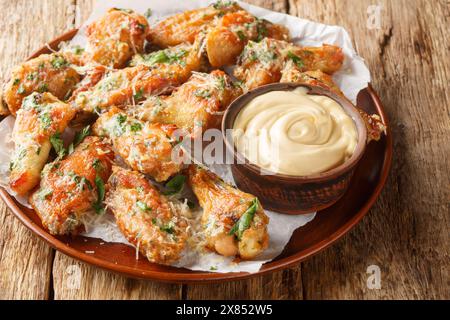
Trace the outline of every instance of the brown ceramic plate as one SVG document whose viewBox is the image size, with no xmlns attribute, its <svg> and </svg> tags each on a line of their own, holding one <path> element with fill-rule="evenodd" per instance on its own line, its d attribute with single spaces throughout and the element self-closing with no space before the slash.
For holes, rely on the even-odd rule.
<svg viewBox="0 0 450 320">
<path fill-rule="evenodd" d="M 265 264 L 258 273 L 251 274 L 245 273 L 221 273 L 198 272 L 150 263 L 145 258 L 135 259 L 135 249 L 123 244 L 106 243 L 101 245 L 101 240 L 83 237 L 56 237 L 49 234 L 43 229 L 39 219 L 35 212 L 20 205 L 4 190 L 0 188 L 0 195 L 7 205 L 25 226 L 56 249 L 74 258 L 105 269 L 132 277 L 179 283 L 202 282 L 213 282 L 242 279 L 275 271 L 288 267 L 306 259 L 329 246 L 345 234 L 360 221 L 377 199 L 386 181 L 391 163 L 392 151 L 392 138 L 387 117 L 383 107 L 377 95 L 370 86 L 360 92 L 358 98 L 358 106 L 370 113 L 378 113 L 388 127 L 387 135 L 378 142 L 369 145 L 353 176 L 348 192 L 336 203 L 325 210 L 319 212 L 313 221 L 295 231 L 290 241 L 281 254 L 272 261 Z M 60 42 L 69 40 L 76 34 L 77 30 L 73 30 L 48 43 L 51 48 L 57 49 Z M 43 47 L 34 54 L 30 58 L 49 52 L 48 47 Z M 87 254 L 86 251 L 94 251 L 94 254 Z"/>
</svg>

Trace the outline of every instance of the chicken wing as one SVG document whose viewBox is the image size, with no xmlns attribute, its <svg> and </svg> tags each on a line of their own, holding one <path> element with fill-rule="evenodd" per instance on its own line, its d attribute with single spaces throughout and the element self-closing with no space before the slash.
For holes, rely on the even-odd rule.
<svg viewBox="0 0 450 320">
<path fill-rule="evenodd" d="M 174 46 L 186 43 L 193 43 L 196 37 L 200 32 L 205 30 L 217 18 L 229 12 L 233 12 L 241 9 L 234 1 L 218 1 L 217 2 L 207 7 L 184 12 L 170 17 L 161 21 L 151 28 L 148 38 L 149 42 L 163 48 Z"/>
<path fill-rule="evenodd" d="M 77 83 L 82 79 L 74 67 L 81 63 L 79 57 L 69 52 L 57 52 L 59 53 L 45 54 L 41 55 L 18 66 L 12 71 L 11 79 L 6 85 L 4 93 L 4 99 L 10 111 L 14 116 L 20 107 L 24 98 L 34 92 L 49 92 L 61 100 L 65 100 L 69 98 Z"/>
<path fill-rule="evenodd" d="M 85 54 L 86 59 L 111 68 L 123 68 L 128 61 L 134 54 L 143 52 L 144 48 L 144 42 L 149 32 L 149 26 L 145 17 L 134 12 L 128 9 L 122 9 L 112 8 L 103 17 L 87 26 L 86 31 L 88 42 Z"/>
<path fill-rule="evenodd" d="M 198 199 L 203 211 L 201 222 L 205 235 L 208 247 L 220 254 L 226 256 L 233 256 L 238 255 L 244 259 L 252 259 L 262 252 L 268 246 L 269 238 L 267 231 L 267 226 L 269 219 L 265 214 L 263 209 L 256 198 L 252 195 L 241 191 L 225 183 L 217 176 L 211 172 L 197 166 L 191 165 L 188 170 L 188 179 L 193 191 Z"/>
<path fill-rule="evenodd" d="M 219 128 L 222 117 L 222 113 L 234 99 L 242 93 L 241 88 L 235 86 L 229 76 L 224 72 L 220 70 L 215 70 L 209 74 L 203 73 L 194 73 L 191 78 L 168 97 L 151 97 L 142 104 L 128 110 L 132 114 L 145 121 L 149 121 L 154 123 L 173 124 L 193 135 L 195 128 L 201 128 L 201 132 L 209 128 Z"/>
<path fill-rule="evenodd" d="M 209 62 L 214 67 L 220 67 L 235 64 L 237 58 L 243 50 L 246 44 L 250 41 L 260 41 L 266 37 L 287 41 L 290 38 L 288 29 L 283 26 L 270 23 L 269 21 L 259 19 L 246 11 L 243 10 L 235 12 L 227 13 L 222 17 L 208 30 L 206 38 L 206 50 Z"/>
<path fill-rule="evenodd" d="M 184 52 L 179 48 L 173 48 L 156 52 L 152 54 L 134 57 L 132 61 L 133 66 L 107 74 L 92 88 L 80 93 L 74 98 L 73 103 L 77 108 L 86 112 L 95 112 L 99 113 L 113 105 L 118 106 L 132 105 L 152 95 L 157 95 L 168 91 L 188 80 L 192 72 L 200 70 L 203 65 L 203 59 L 200 53 L 200 40 L 193 45 L 186 46 Z M 169 53 L 180 52 L 176 56 Z"/>
<path fill-rule="evenodd" d="M 112 162 L 114 158 L 114 154 L 109 144 L 102 138 L 89 136 L 77 146 L 74 151 L 63 160 L 57 160 L 46 165 L 43 171 L 40 188 L 31 195 L 29 200 L 34 209 L 41 219 L 43 226 L 52 234 L 57 235 L 76 234 L 83 228 L 83 218 L 87 213 L 95 211 L 99 213 L 102 209 L 102 202 L 104 195 L 104 184 L 108 179 L 111 173 Z"/>
<path fill-rule="evenodd" d="M 250 90 L 259 86 L 280 81 L 282 76 L 281 73 L 287 62 L 292 61 L 297 67 L 299 72 L 314 71 L 318 70 L 328 74 L 332 74 L 340 69 L 343 62 L 344 56 L 341 48 L 329 45 L 324 45 L 321 47 L 299 47 L 283 41 L 266 38 L 259 43 L 249 42 L 239 59 L 238 66 L 235 70 L 234 74 L 239 80 L 243 81 L 247 89 Z"/>
<path fill-rule="evenodd" d="M 127 240 L 135 246 L 151 262 L 163 264 L 170 264 L 176 262 L 180 257 L 185 246 L 188 235 L 188 224 L 186 220 L 169 202 L 166 197 L 160 194 L 145 178 L 143 174 L 118 167 L 113 167 L 113 173 L 110 178 L 108 184 L 108 192 L 106 202 L 108 206 L 112 211 L 116 219 L 117 224 L 120 230 Z"/>
<path fill-rule="evenodd" d="M 143 122 L 128 115 L 123 111 L 113 106 L 110 111 L 101 115 L 95 124 L 93 130 L 96 135 L 109 137 L 112 141 L 115 150 L 131 168 L 146 174 L 154 178 L 158 182 L 166 180 L 181 169 L 181 163 L 177 163 L 172 159 L 173 155 L 174 143 L 171 138 L 173 132 L 177 129 L 174 125 Z"/>
<path fill-rule="evenodd" d="M 332 91 L 341 96 L 344 96 L 342 92 L 339 88 L 333 81 L 331 76 L 319 70 L 302 72 L 300 68 L 292 61 L 289 61 L 285 66 L 285 67 L 282 71 L 282 76 L 280 82 L 289 82 L 296 83 L 307 84 L 315 86 L 319 86 Z"/>
<path fill-rule="evenodd" d="M 10 165 L 10 186 L 12 190 L 22 195 L 28 192 L 38 184 L 40 179 L 40 173 L 46 162 L 51 148 L 52 142 L 56 143 L 60 134 L 64 131 L 70 120 L 75 116 L 75 111 L 67 104 L 62 102 L 49 93 L 33 93 L 24 99 L 21 109 L 17 112 L 17 116 L 12 135 L 13 139 L 15 143 L 15 147 Z"/>
</svg>

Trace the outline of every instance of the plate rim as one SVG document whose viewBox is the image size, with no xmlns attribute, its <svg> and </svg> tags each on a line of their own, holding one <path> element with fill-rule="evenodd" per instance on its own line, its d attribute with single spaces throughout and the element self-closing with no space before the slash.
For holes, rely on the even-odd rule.
<svg viewBox="0 0 450 320">
<path fill-rule="evenodd" d="M 360 222 L 377 200 L 387 181 L 391 168 L 393 152 L 393 139 L 388 117 L 384 107 L 377 93 L 369 83 L 367 88 L 362 90 L 367 90 L 383 122 L 387 128 L 385 137 L 386 141 L 386 147 L 380 177 L 372 194 L 356 214 L 327 238 L 304 250 L 278 260 L 272 260 L 263 265 L 262 269 L 254 273 L 239 272 L 233 273 L 217 273 L 202 271 L 195 271 L 179 268 L 180 272 L 168 272 L 151 270 L 143 272 L 128 266 L 115 264 L 77 250 L 50 234 L 38 225 L 18 206 L 16 201 L 4 188 L 0 187 L 0 196 L 6 205 L 25 227 L 55 249 L 79 261 L 119 274 L 135 278 L 171 283 L 187 284 L 192 283 L 215 283 L 248 279 L 288 268 L 309 258 L 334 244 Z M 55 38 L 29 56 L 26 60 L 34 58 L 41 54 L 50 52 L 50 48 L 57 51 L 60 43 L 72 39 L 79 29 L 75 28 Z"/>
</svg>

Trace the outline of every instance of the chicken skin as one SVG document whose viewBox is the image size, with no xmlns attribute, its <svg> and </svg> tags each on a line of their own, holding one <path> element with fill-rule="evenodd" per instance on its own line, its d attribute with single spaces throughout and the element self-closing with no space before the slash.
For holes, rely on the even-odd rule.
<svg viewBox="0 0 450 320">
<path fill-rule="evenodd" d="M 245 87 L 249 90 L 263 85 L 281 81 L 282 72 L 286 64 L 292 61 L 297 67 L 299 72 L 314 71 L 318 70 L 331 75 L 340 69 L 343 63 L 344 57 L 342 49 L 336 46 L 324 45 L 321 47 L 301 47 L 295 46 L 287 42 L 266 38 L 259 43 L 251 42 L 248 43 L 239 59 L 237 68 L 235 69 L 234 74 L 238 79 L 244 82 Z"/>
<path fill-rule="evenodd" d="M 185 82 L 191 75 L 192 71 L 197 71 L 201 69 L 203 60 L 200 51 L 200 43 L 197 42 L 193 45 L 189 45 L 186 49 L 184 54 L 174 57 L 164 50 L 148 55 L 134 57 L 132 61 L 133 66 L 106 74 L 96 85 L 89 89 L 79 93 L 73 100 L 72 104 L 74 104 L 76 108 L 85 112 L 95 113 L 100 113 L 106 110 L 113 105 L 118 106 L 132 105 L 139 102 L 152 95 L 158 95 L 163 93 L 172 91 L 173 88 Z M 167 49 L 173 51 L 174 49 Z"/>
<path fill-rule="evenodd" d="M 151 28 L 148 38 L 149 42 L 162 48 L 170 47 L 186 43 L 193 43 L 199 33 L 206 30 L 210 24 L 214 22 L 216 18 L 222 16 L 227 13 L 236 11 L 241 9 L 235 2 L 229 1 L 217 1 L 217 2 L 207 7 L 184 12 L 170 17 L 161 21 Z"/>
<path fill-rule="evenodd" d="M 87 26 L 86 33 L 88 39 L 88 43 L 85 54 L 86 59 L 111 68 L 123 68 L 131 57 L 135 54 L 143 52 L 144 48 L 144 42 L 149 33 L 149 26 L 145 17 L 127 9 L 122 9 L 112 8 L 103 17 Z"/>
<path fill-rule="evenodd" d="M 59 138 L 60 133 L 64 131 L 70 120 L 75 116 L 75 111 L 67 104 L 62 102 L 50 93 L 33 93 L 24 99 L 22 106 L 17 113 L 17 116 L 12 135 L 13 139 L 15 143 L 15 147 L 10 165 L 10 174 L 9 181 L 11 189 L 22 196 L 33 188 L 39 183 L 41 171 L 45 164 L 49 155 L 52 144 L 56 142 Z"/>
<path fill-rule="evenodd" d="M 195 165 L 191 165 L 188 170 L 188 179 L 193 191 L 198 199 L 203 211 L 201 222 L 205 235 L 208 248 L 214 250 L 218 253 L 225 256 L 239 256 L 244 259 L 250 259 L 254 258 L 268 247 L 269 238 L 267 228 L 269 220 L 259 202 L 253 195 L 243 192 L 227 184 L 213 173 L 206 170 Z"/>
<path fill-rule="evenodd" d="M 129 109 L 128 112 L 145 121 L 149 121 L 154 123 L 173 124 L 179 128 L 185 130 L 192 135 L 197 128 L 201 129 L 200 132 L 210 128 L 219 128 L 223 112 L 234 99 L 242 93 L 241 89 L 233 84 L 232 80 L 227 74 L 220 70 L 215 70 L 209 74 L 203 73 L 194 73 L 189 80 L 173 92 L 171 96 L 163 97 L 159 97 L 155 96 L 148 99 L 141 105 Z"/>
<path fill-rule="evenodd" d="M 110 176 L 114 154 L 109 144 L 102 138 L 90 136 L 75 148 L 74 152 L 69 155 L 63 160 L 58 159 L 46 165 L 43 171 L 40 187 L 30 196 L 29 200 L 34 209 L 41 219 L 43 225 L 51 234 L 58 235 L 77 234 L 83 227 L 83 218 L 87 213 L 95 211 L 99 214 L 103 209 L 104 185 Z"/>
<path fill-rule="evenodd" d="M 69 52 L 57 52 L 59 53 L 45 54 L 41 55 L 18 66 L 13 70 L 10 81 L 6 84 L 4 92 L 4 100 L 12 114 L 16 115 L 17 110 L 21 107 L 22 102 L 24 98 L 34 92 L 49 92 L 61 100 L 67 100 L 70 96 L 75 87 L 81 79 L 81 75 L 73 68 L 81 63 L 79 57 Z"/>
<path fill-rule="evenodd" d="M 116 222 L 121 232 L 126 238 L 131 243 L 151 262 L 163 264 L 170 264 L 175 262 L 179 259 L 188 239 L 188 224 L 186 220 L 169 202 L 166 197 L 160 194 L 145 178 L 143 174 L 115 166 L 108 182 L 108 192 L 106 202 L 116 218 Z"/>
<path fill-rule="evenodd" d="M 95 124 L 93 130 L 96 135 L 111 138 L 116 153 L 121 156 L 126 163 L 133 169 L 153 177 L 158 182 L 164 181 L 181 170 L 181 163 L 177 163 L 172 160 L 174 149 L 174 143 L 171 138 L 173 133 L 177 129 L 175 125 L 143 122 L 128 115 L 123 111 L 114 106 L 110 111 L 101 115 Z"/>
<path fill-rule="evenodd" d="M 250 41 L 261 41 L 263 38 L 268 37 L 275 39 L 288 41 L 290 37 L 288 29 L 284 26 L 273 24 L 266 20 L 259 19 L 246 11 L 243 10 L 235 12 L 227 13 L 222 17 L 208 30 L 206 38 L 206 50 L 209 62 L 214 67 L 220 67 L 235 64 L 237 58 L 243 50 L 246 44 Z"/>
</svg>

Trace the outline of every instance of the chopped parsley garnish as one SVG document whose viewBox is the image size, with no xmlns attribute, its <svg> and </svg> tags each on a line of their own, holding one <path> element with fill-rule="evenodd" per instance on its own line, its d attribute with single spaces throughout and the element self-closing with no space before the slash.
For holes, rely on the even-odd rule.
<svg viewBox="0 0 450 320">
<path fill-rule="evenodd" d="M 148 55 L 144 56 L 144 59 L 147 63 L 148 64 L 152 65 L 158 63 L 167 63 L 171 64 L 176 62 L 181 64 L 185 63 L 180 59 L 183 58 L 188 52 L 187 50 L 181 49 L 176 52 L 173 52 L 169 49 L 165 49 L 167 50 L 163 50 L 152 53 Z"/>
<path fill-rule="evenodd" d="M 146 14 L 144 14 L 147 19 L 151 17 L 153 12 L 152 13 L 152 9 L 150 8 L 148 8 L 145 13 Z"/>
<path fill-rule="evenodd" d="M 21 84 L 18 89 L 17 92 L 17 93 L 23 95 L 21 94 L 25 94 L 26 91 L 23 85 Z"/>
<path fill-rule="evenodd" d="M 47 129 L 51 126 L 52 122 L 52 118 L 51 118 L 49 113 L 44 113 L 39 115 L 39 119 L 41 123 L 43 128 L 46 129 Z"/>
<path fill-rule="evenodd" d="M 141 201 L 137 201 L 136 204 L 140 210 L 141 209 L 143 211 L 150 211 L 153 209 L 151 208 L 145 203 Z"/>
<path fill-rule="evenodd" d="M 302 59 L 296 55 L 291 51 L 290 50 L 287 54 L 287 57 L 293 61 L 299 68 L 303 68 L 304 67 L 304 63 Z"/>
<path fill-rule="evenodd" d="M 72 50 L 73 51 L 75 55 L 79 55 L 83 53 L 85 50 L 78 45 L 77 45 L 73 47 Z"/>
<path fill-rule="evenodd" d="M 41 200 L 45 200 L 46 199 L 53 194 L 53 190 L 49 189 L 43 189 L 39 191 L 38 195 Z"/>
<path fill-rule="evenodd" d="M 247 38 L 243 31 L 239 30 L 235 33 L 237 33 L 237 35 L 241 41 L 243 41 L 247 40 Z"/>
<path fill-rule="evenodd" d="M 211 92 L 207 90 L 205 90 L 197 89 L 194 93 L 195 96 L 197 97 L 201 97 L 206 99 L 211 97 Z"/>
<path fill-rule="evenodd" d="M 100 159 L 96 159 L 94 160 L 92 165 L 94 169 L 98 172 L 102 170 L 103 170 L 103 165 Z"/>
<path fill-rule="evenodd" d="M 60 56 L 56 56 L 51 62 L 51 64 L 55 69 L 59 69 L 68 65 L 68 63 L 66 59 L 64 57 Z"/>
<path fill-rule="evenodd" d="M 226 1 L 220 0 L 212 4 L 213 7 L 218 10 L 221 9 L 228 7 L 234 4 L 236 2 L 234 1 Z"/>
<path fill-rule="evenodd" d="M 103 201 L 105 196 L 105 186 L 103 180 L 97 175 L 95 179 L 95 183 L 97 188 L 97 201 L 98 202 L 94 203 L 93 207 L 97 214 L 101 214 L 104 213 Z"/>
<path fill-rule="evenodd" d="M 268 32 L 267 27 L 266 29 L 265 21 L 263 20 L 258 20 L 257 27 L 257 33 L 258 35 L 256 41 L 258 42 L 265 38 L 267 36 Z"/>
<path fill-rule="evenodd" d="M 64 147 L 64 143 L 61 137 L 61 135 L 60 133 L 56 133 L 50 137 L 50 141 L 59 158 L 61 158 L 65 156 L 67 151 L 66 150 Z"/>
<path fill-rule="evenodd" d="M 48 85 L 47 83 L 44 83 L 40 84 L 38 88 L 38 92 L 43 93 L 48 91 Z"/>
<path fill-rule="evenodd" d="M 127 119 L 127 116 L 122 114 L 119 114 L 117 117 L 117 122 L 121 125 L 125 123 Z"/>
<path fill-rule="evenodd" d="M 250 206 L 244 213 L 229 232 L 229 235 L 235 235 L 238 240 L 241 240 L 243 234 L 245 230 L 249 228 L 251 223 L 258 208 L 258 201 L 255 197 L 252 201 Z"/>
<path fill-rule="evenodd" d="M 131 126 L 130 124 L 130 129 L 132 132 L 136 132 L 142 130 L 142 125 L 138 122 L 133 123 Z"/>
<path fill-rule="evenodd" d="M 165 184 L 166 189 L 168 189 L 163 193 L 166 195 L 173 195 L 179 193 L 180 193 L 183 188 L 186 178 L 184 175 L 177 175 L 175 176 Z"/>
<path fill-rule="evenodd" d="M 164 231 L 170 234 L 173 234 L 175 232 L 174 227 L 172 223 L 171 223 L 164 225 L 160 226 L 160 230 Z"/>
<path fill-rule="evenodd" d="M 20 83 L 20 79 L 16 79 L 13 81 L 13 85 L 15 86 L 19 84 Z"/>
<path fill-rule="evenodd" d="M 135 100 L 139 100 L 143 98 L 144 93 L 144 89 L 142 88 L 141 88 L 133 95 L 135 96 L 133 96 Z"/>
<path fill-rule="evenodd" d="M 75 147 L 81 143 L 85 138 L 91 134 L 90 125 L 84 127 L 81 131 L 77 132 L 74 138 L 73 142 L 73 146 Z"/>
</svg>

